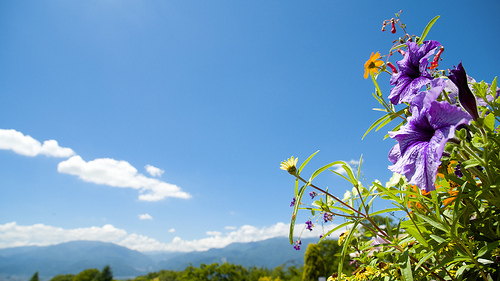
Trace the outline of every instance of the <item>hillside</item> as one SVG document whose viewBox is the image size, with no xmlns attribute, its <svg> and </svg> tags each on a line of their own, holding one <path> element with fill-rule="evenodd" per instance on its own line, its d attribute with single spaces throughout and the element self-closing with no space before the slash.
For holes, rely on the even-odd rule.
<svg viewBox="0 0 500 281">
<path fill-rule="evenodd" d="M 287 238 L 274 238 L 262 241 L 246 243 L 235 243 L 221 249 L 212 249 L 201 252 L 177 253 L 167 252 L 143 253 L 110 243 L 91 241 L 75 241 L 49 246 L 39 247 L 35 246 L 0 249 L 0 280 L 12 279 L 17 276 L 30 276 L 38 270 L 39 275 L 47 278 L 60 274 L 76 274 L 85 269 L 90 268 L 102 269 L 106 265 L 110 265 L 115 276 L 132 276 L 143 275 L 149 272 L 163 269 L 170 270 L 182 270 L 191 264 L 198 267 L 201 263 L 207 264 L 228 262 L 246 267 L 254 266 L 272 268 L 282 264 L 291 265 L 302 265 L 303 263 L 305 249 L 310 242 L 317 242 L 317 239 L 303 239 L 303 250 L 299 251 L 294 250 L 290 245 Z"/>
</svg>

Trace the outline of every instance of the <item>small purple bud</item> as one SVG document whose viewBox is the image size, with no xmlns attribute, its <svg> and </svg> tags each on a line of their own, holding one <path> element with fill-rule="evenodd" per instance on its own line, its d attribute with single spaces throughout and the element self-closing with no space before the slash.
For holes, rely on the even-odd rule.
<svg viewBox="0 0 500 281">
<path fill-rule="evenodd" d="M 314 230 L 312 229 L 313 227 L 313 223 L 309 220 L 305 222 L 307 226 L 306 229 L 310 230 L 310 231 Z"/>
<path fill-rule="evenodd" d="M 463 176 L 463 174 L 461 170 L 461 163 L 459 162 L 455 167 L 454 172 L 457 177 L 462 178 Z"/>
<path fill-rule="evenodd" d="M 311 199 L 315 199 L 314 198 L 317 194 L 317 193 L 313 191 L 308 194 L 311 196 Z"/>
<path fill-rule="evenodd" d="M 476 99 L 468 85 L 467 79 L 467 75 L 462 65 L 461 61 L 458 66 L 454 69 L 449 71 L 452 73 L 447 77 L 458 87 L 459 91 L 459 95 L 458 93 L 460 103 L 467 112 L 472 116 L 473 120 L 477 120 L 479 117 L 477 108 Z"/>
</svg>

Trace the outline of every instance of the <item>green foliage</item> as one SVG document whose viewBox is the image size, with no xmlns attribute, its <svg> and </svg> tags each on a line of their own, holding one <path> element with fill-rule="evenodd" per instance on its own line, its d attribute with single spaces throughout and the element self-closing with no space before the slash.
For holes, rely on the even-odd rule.
<svg viewBox="0 0 500 281">
<path fill-rule="evenodd" d="M 326 276 L 326 266 L 321 254 L 321 249 L 319 245 L 312 243 L 308 245 L 305 255 L 305 263 L 303 272 L 303 276 L 302 281 L 317 281 L 319 277 Z"/>
<path fill-rule="evenodd" d="M 98 276 L 97 275 L 96 281 L 112 281 L 113 279 L 113 274 L 111 269 L 109 265 L 106 265 L 101 271 Z"/>
<path fill-rule="evenodd" d="M 141 275 L 130 281 L 148 281 L 152 280 L 157 281 L 186 281 L 203 280 L 222 281 L 239 280 L 246 281 L 273 280 L 301 281 L 302 272 L 301 268 L 294 266 L 285 267 L 284 265 L 278 266 L 272 270 L 260 267 L 255 267 L 246 268 L 240 265 L 225 263 L 221 264 L 215 263 L 210 265 L 202 264 L 199 267 L 189 266 L 182 271 L 162 270 L 158 272 L 152 272 L 142 276 Z"/>
<path fill-rule="evenodd" d="M 496 77 L 490 85 L 484 82 L 467 82 L 461 64 L 447 78 L 445 70 L 436 70 L 443 48 L 438 52 L 433 58 L 429 73 L 433 82 L 441 83 L 443 87 L 429 83 L 426 88 L 440 87 L 435 96 L 429 91 L 416 90 L 419 96 L 399 104 L 401 110 L 384 98 L 377 81 L 378 74 L 387 73 L 390 66 L 397 73 L 392 63 L 384 62 L 382 67 L 369 70 L 375 86 L 375 97 L 382 107 L 377 110 L 385 114 L 371 125 L 366 133 L 383 128 L 394 120 L 399 120 L 391 132 L 399 131 L 398 147 L 394 151 L 399 152 L 396 170 L 407 175 L 411 179 L 397 173 L 384 185 L 379 180 L 363 185 L 360 181 L 360 165 L 355 170 L 347 163 L 336 161 L 317 169 L 308 180 L 302 175 L 305 167 L 317 152 L 309 157 L 295 175 L 295 203 L 290 230 L 290 241 L 292 241 L 298 210 L 306 210 L 319 220 L 331 221 L 341 218 L 324 236 L 347 227 L 347 231 L 339 237 L 339 246 L 329 249 L 334 259 L 320 260 L 319 249 L 311 245 L 307 248 L 303 280 L 316 280 L 326 260 L 329 272 L 337 272 L 329 280 L 485 280 L 500 280 L 500 101 Z M 453 117 L 470 115 L 473 120 L 469 122 L 468 117 L 455 125 L 467 123 L 455 131 L 455 126 L 450 126 L 446 133 L 426 127 L 426 133 L 410 128 L 420 126 L 422 120 L 430 124 L 431 118 L 438 118 L 441 125 L 446 117 L 437 117 L 431 114 L 430 109 L 433 105 L 449 109 L 449 114 L 461 113 Z M 327 170 L 345 179 L 352 186 L 342 200 L 314 183 L 314 179 Z M 409 46 L 416 43 L 420 46 L 439 16 L 433 18 L 425 28 L 420 38 L 408 34 L 396 13 L 397 18 L 389 20 L 393 28 L 396 22 L 405 35 L 394 41 L 395 45 L 390 51 L 389 58 L 394 50 L 413 52 Z M 308 189 L 313 189 L 320 198 L 310 206 L 301 201 Z M 443 84 L 451 81 L 457 84 L 459 92 L 454 92 L 460 97 L 457 101 Z M 380 210 L 373 210 L 374 200 L 384 200 L 393 207 Z M 345 173 L 329 169 L 334 165 L 340 165 Z M 435 143 L 438 138 L 447 142 L 444 148 Z M 427 65 L 420 60 L 418 68 L 427 70 Z M 347 259 L 356 264 L 356 268 L 348 268 Z M 401 76 L 406 67 L 401 61 L 399 69 Z M 429 135 L 428 142 L 417 134 Z M 398 217 L 399 222 L 393 223 L 389 217 Z M 439 170 L 433 166 L 428 163 L 439 163 Z M 430 151 L 439 146 L 440 152 Z M 310 228 L 313 219 L 307 221 Z M 407 54 L 405 60 L 412 56 Z"/>
<path fill-rule="evenodd" d="M 39 275 L 38 271 L 34 273 L 34 274 L 30 279 L 30 281 L 39 281 Z"/>
<path fill-rule="evenodd" d="M 93 280 L 99 277 L 100 272 L 98 269 L 92 268 L 94 269 L 88 269 L 84 270 L 75 276 L 73 280 L 76 281 L 95 281 Z"/>
<path fill-rule="evenodd" d="M 61 274 L 53 277 L 50 281 L 73 281 L 73 280 L 75 276 L 74 274 Z"/>
</svg>

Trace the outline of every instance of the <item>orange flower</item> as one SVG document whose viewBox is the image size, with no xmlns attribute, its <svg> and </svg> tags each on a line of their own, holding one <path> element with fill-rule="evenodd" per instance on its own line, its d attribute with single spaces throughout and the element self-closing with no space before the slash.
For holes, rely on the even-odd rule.
<svg viewBox="0 0 500 281">
<path fill-rule="evenodd" d="M 371 73 L 375 73 L 378 72 L 379 68 L 385 63 L 381 60 L 379 60 L 380 56 L 380 53 L 378 52 L 374 54 L 373 51 L 372 53 L 369 60 L 365 63 L 364 67 L 365 69 L 364 78 L 367 79 L 369 75 L 370 71 Z"/>
<path fill-rule="evenodd" d="M 447 193 L 451 196 L 450 197 L 444 200 L 443 201 L 443 205 L 446 206 L 453 203 L 456 199 L 457 194 L 460 192 L 456 191 L 453 191 L 451 190 Z"/>
<path fill-rule="evenodd" d="M 426 209 L 421 203 L 414 201 L 408 201 L 408 208 L 412 209 L 410 210 L 418 209 L 424 212 L 426 211 Z M 415 193 L 418 193 L 419 191 L 418 187 L 415 185 L 410 185 L 406 187 L 406 191 L 410 189 L 407 187 L 411 187 Z M 431 193 L 430 191 L 428 192 L 424 190 L 420 190 L 421 194 L 424 196 L 426 196 L 430 194 Z M 416 195 L 411 195 L 407 195 L 412 198 L 416 198 Z"/>
</svg>

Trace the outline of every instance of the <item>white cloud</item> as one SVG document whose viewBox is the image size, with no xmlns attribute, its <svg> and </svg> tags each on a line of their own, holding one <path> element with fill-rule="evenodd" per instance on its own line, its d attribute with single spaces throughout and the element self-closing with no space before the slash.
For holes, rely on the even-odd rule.
<svg viewBox="0 0 500 281">
<path fill-rule="evenodd" d="M 211 236 L 218 236 L 222 235 L 222 233 L 217 231 L 208 231 L 207 230 L 206 235 Z"/>
<path fill-rule="evenodd" d="M 174 230 L 176 229 L 172 228 L 168 230 L 169 233 L 173 233 L 176 231 Z"/>
<path fill-rule="evenodd" d="M 101 227 L 96 227 L 94 226 L 86 228 L 65 229 L 41 224 L 36 224 L 28 226 L 17 225 L 16 222 L 7 223 L 0 226 L 0 248 L 24 246 L 33 246 L 31 245 L 42 246 L 56 244 L 70 241 L 83 240 L 91 240 L 107 242 L 116 242 L 126 237 L 128 233 L 124 230 L 115 228 L 113 225 L 107 224 Z"/>
<path fill-rule="evenodd" d="M 227 226 L 223 229 L 230 230 L 234 230 L 237 228 L 234 226 Z"/>
<path fill-rule="evenodd" d="M 164 172 L 164 171 L 158 168 L 151 165 L 146 165 L 145 168 L 146 170 L 151 176 L 156 177 L 161 177 L 161 176 Z"/>
<path fill-rule="evenodd" d="M 12 129 L 0 129 L 0 149 L 11 150 L 20 155 L 29 156 L 33 157 L 42 154 L 47 156 L 54 157 L 66 158 L 71 156 L 75 154 L 73 150 L 69 148 L 59 146 L 57 140 L 48 140 L 43 142 L 43 145 L 37 140 L 28 135 L 25 135 L 22 133 Z"/>
<path fill-rule="evenodd" d="M 144 220 L 151 220 L 153 219 L 152 216 L 146 213 L 147 214 L 143 214 L 139 215 L 139 219 Z"/>
<path fill-rule="evenodd" d="M 333 167 L 335 172 L 345 175 L 347 174 L 344 168 L 340 165 L 336 165 L 334 166 Z M 352 166 L 358 166 L 360 162 L 357 160 L 351 159 L 351 160 L 347 162 L 347 163 L 351 165 L 352 168 L 355 168 Z"/>
<path fill-rule="evenodd" d="M 78 240 L 91 240 L 107 242 L 111 242 L 134 250 L 143 251 L 178 251 L 182 252 L 197 251 L 203 251 L 213 248 L 222 248 L 232 243 L 241 242 L 254 242 L 276 237 L 287 237 L 289 230 L 289 224 L 280 223 L 267 227 L 258 227 L 245 225 L 228 233 L 223 234 L 219 232 L 207 232 L 208 237 L 196 240 L 184 240 L 179 237 L 175 237 L 170 243 L 164 243 L 152 238 L 142 235 L 134 233 L 129 234 L 125 230 L 116 228 L 109 224 L 99 227 L 94 226 L 86 228 L 66 229 L 41 224 L 37 224 L 29 226 L 23 226 L 19 225 L 15 222 L 0 225 L 0 248 L 16 247 L 21 246 L 43 246 Z M 303 238 L 318 237 L 321 233 L 321 227 L 315 227 L 312 232 L 305 230 L 301 236 Z M 296 235 L 300 234 L 304 226 L 299 224 L 296 227 Z M 330 235 L 335 238 L 346 229 L 341 229 Z M 172 232 L 175 230 L 171 229 L 167 232 Z M 331 229 L 336 225 L 331 225 Z"/>
<path fill-rule="evenodd" d="M 76 155 L 58 164 L 58 171 L 64 173 L 77 176 L 82 180 L 89 182 L 116 187 L 138 189 L 140 193 L 139 200 L 148 201 L 158 201 L 168 197 L 173 197 L 187 199 L 192 195 L 182 191 L 180 187 L 156 179 L 150 178 L 138 173 L 137 169 L 129 163 L 125 161 L 120 161 L 108 158 L 99 158 L 86 163 L 80 156 Z"/>
</svg>

